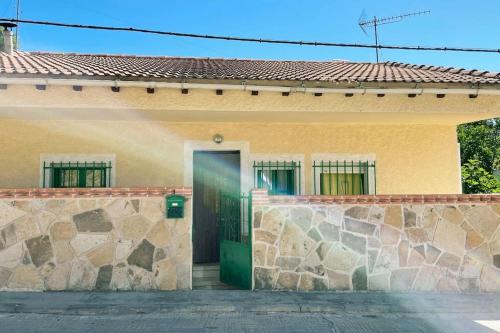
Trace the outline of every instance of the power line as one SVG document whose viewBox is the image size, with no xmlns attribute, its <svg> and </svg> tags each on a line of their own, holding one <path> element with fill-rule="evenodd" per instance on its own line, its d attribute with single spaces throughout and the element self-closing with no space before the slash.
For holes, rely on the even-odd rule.
<svg viewBox="0 0 500 333">
<path fill-rule="evenodd" d="M 99 26 L 94 25 L 71 24 L 58 22 L 40 21 L 22 19 L 0 18 L 0 21 L 8 22 L 61 27 L 98 30 L 117 31 L 133 32 L 172 36 L 205 39 L 261 43 L 276 44 L 283 44 L 307 46 L 345 47 L 356 48 L 386 49 L 399 50 L 424 51 L 440 51 L 467 52 L 500 53 L 500 49 L 482 48 L 437 47 L 418 46 L 384 45 L 368 44 L 346 43 L 339 43 L 312 41 L 306 41 L 284 40 L 275 39 L 253 38 L 230 36 L 210 35 L 165 31 L 128 27 Z"/>
</svg>

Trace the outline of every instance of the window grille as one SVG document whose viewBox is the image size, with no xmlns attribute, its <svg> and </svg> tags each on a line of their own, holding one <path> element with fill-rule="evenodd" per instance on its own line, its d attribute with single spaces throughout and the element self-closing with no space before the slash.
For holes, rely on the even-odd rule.
<svg viewBox="0 0 500 333">
<path fill-rule="evenodd" d="M 76 188 L 111 187 L 111 171 L 112 167 L 111 162 L 43 162 L 43 187 L 60 188 Z"/>
<path fill-rule="evenodd" d="M 284 162 L 276 161 L 254 161 L 253 165 L 254 175 L 254 188 L 267 188 L 270 195 L 301 195 L 301 165 L 300 161 L 282 161 Z"/>
<path fill-rule="evenodd" d="M 376 194 L 376 171 L 375 162 L 367 161 L 313 161 L 314 194 L 319 195 L 361 195 Z"/>
</svg>

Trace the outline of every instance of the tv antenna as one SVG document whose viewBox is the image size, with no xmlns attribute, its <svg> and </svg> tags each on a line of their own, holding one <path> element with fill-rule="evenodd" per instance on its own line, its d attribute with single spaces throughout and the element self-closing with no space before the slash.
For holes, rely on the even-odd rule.
<svg viewBox="0 0 500 333">
<path fill-rule="evenodd" d="M 20 14 L 20 1 L 22 0 L 16 0 L 16 20 L 19 20 Z M 16 26 L 15 37 L 15 47 L 17 50 L 19 43 L 18 35 L 19 25 Z"/>
<path fill-rule="evenodd" d="M 366 13 L 364 9 L 359 19 L 358 24 L 363 32 L 368 36 L 366 29 L 370 27 L 374 27 L 375 46 L 376 44 L 376 60 L 379 64 L 379 50 L 378 45 L 379 47 L 378 38 L 378 26 L 381 25 L 390 24 L 400 22 L 406 18 L 410 17 L 415 16 L 430 14 L 430 10 L 409 13 L 401 15 L 379 18 L 378 19 L 375 15 L 373 19 L 369 20 L 366 19 Z"/>
</svg>

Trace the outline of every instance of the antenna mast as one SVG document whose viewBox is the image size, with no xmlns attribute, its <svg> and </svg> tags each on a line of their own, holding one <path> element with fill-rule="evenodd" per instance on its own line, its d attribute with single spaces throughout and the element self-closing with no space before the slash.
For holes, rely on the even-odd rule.
<svg viewBox="0 0 500 333">
<path fill-rule="evenodd" d="M 20 0 L 17 0 L 16 3 L 16 20 L 19 20 L 20 14 Z M 18 40 L 18 35 L 19 25 L 17 25 L 16 30 L 15 37 L 16 39 L 15 48 L 18 49 L 19 39 Z"/>
<path fill-rule="evenodd" d="M 363 32 L 367 35 L 366 28 L 370 27 L 374 27 L 374 33 L 375 41 L 376 49 L 375 47 L 376 53 L 376 60 L 379 64 L 379 50 L 378 45 L 379 47 L 378 38 L 378 26 L 381 25 L 390 24 L 399 22 L 408 17 L 423 15 L 430 14 L 429 10 L 426 11 L 414 12 L 401 15 L 381 18 L 377 18 L 376 16 L 371 20 L 366 20 L 365 15 L 366 17 L 364 10 L 359 20 L 358 24 Z"/>
</svg>

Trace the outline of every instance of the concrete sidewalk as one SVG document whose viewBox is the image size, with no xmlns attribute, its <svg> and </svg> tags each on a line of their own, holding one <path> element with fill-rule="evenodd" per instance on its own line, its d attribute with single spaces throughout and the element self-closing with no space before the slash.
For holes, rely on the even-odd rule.
<svg viewBox="0 0 500 333">
<path fill-rule="evenodd" d="M 178 332 L 273 332 L 277 331 L 296 332 L 436 332 L 496 332 L 475 322 L 479 320 L 493 321 L 500 320 L 500 294 L 417 294 L 373 293 L 303 293 L 228 291 L 209 291 L 140 293 L 134 292 L 93 293 L 81 292 L 35 293 L 0 293 L 0 332 L 63 332 L 133 332 L 147 330 L 154 330 Z"/>
</svg>

